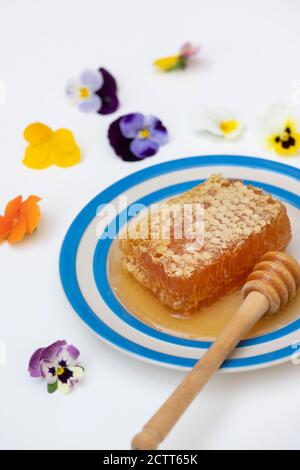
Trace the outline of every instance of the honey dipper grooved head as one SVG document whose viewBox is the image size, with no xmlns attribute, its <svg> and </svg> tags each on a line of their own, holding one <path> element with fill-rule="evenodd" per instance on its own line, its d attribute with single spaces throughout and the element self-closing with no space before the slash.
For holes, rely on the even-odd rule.
<svg viewBox="0 0 300 470">
<path fill-rule="evenodd" d="M 269 302 L 269 307 L 268 314 L 272 314 L 276 312 L 287 303 L 295 293 L 300 284 L 300 267 L 297 261 L 291 256 L 287 255 L 283 252 L 274 252 L 265 253 L 248 277 L 242 291 L 244 299 L 250 292 L 256 291 L 261 293 L 266 296 Z"/>
</svg>

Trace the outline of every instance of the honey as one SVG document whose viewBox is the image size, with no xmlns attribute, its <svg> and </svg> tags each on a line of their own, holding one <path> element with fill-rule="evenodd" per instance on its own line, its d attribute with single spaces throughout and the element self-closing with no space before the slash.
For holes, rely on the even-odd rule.
<svg viewBox="0 0 300 470">
<path fill-rule="evenodd" d="M 231 319 L 242 301 L 240 290 L 228 295 L 217 301 L 209 307 L 196 311 L 189 315 L 173 312 L 167 307 L 161 304 L 154 294 L 137 281 L 134 277 L 123 268 L 121 261 L 122 254 L 119 248 L 118 239 L 112 243 L 108 259 L 108 276 L 111 287 L 115 295 L 127 311 L 144 323 L 159 331 L 183 338 L 203 340 L 214 340 Z M 251 337 L 267 333 L 278 329 L 296 320 L 300 315 L 300 292 L 298 291 L 294 298 L 278 313 L 269 317 L 263 317 L 253 328 L 247 337 Z"/>
</svg>

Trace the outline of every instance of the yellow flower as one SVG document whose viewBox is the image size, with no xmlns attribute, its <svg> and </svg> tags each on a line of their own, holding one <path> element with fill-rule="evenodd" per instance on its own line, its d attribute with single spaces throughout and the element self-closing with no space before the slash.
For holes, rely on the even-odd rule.
<svg viewBox="0 0 300 470">
<path fill-rule="evenodd" d="M 176 55 L 160 58 L 155 61 L 154 64 L 158 69 L 165 72 L 172 71 L 178 69 L 184 69 L 187 65 L 189 60 L 199 52 L 200 47 L 189 42 L 185 42 Z"/>
<path fill-rule="evenodd" d="M 52 131 L 49 127 L 41 123 L 35 123 L 29 125 L 24 131 L 24 137 L 29 143 L 24 156 L 23 162 L 27 167 L 35 169 L 44 169 L 54 164 L 60 167 L 68 167 L 79 163 L 80 159 L 80 150 L 76 143 L 72 132 L 66 129 L 60 129 L 56 131 Z"/>
<path fill-rule="evenodd" d="M 180 66 L 181 62 L 181 55 L 179 54 L 175 54 L 177 55 L 162 58 L 158 59 L 154 62 L 154 64 L 159 70 L 164 71 L 169 71 L 173 70 L 177 68 L 181 68 Z"/>
<path fill-rule="evenodd" d="M 259 139 L 262 145 L 269 150 L 273 151 L 281 156 L 294 156 L 298 154 L 300 150 L 300 116 L 295 108 L 285 106 L 281 104 L 275 104 L 269 108 L 264 116 L 259 119 L 257 126 Z"/>
</svg>

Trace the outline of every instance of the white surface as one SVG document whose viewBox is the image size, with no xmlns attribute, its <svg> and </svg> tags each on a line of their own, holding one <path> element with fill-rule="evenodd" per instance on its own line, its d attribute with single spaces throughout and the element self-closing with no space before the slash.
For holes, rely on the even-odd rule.
<svg viewBox="0 0 300 470">
<path fill-rule="evenodd" d="M 34 448 L 76 448 L 127 449 L 133 435 L 182 378 L 182 373 L 145 364 L 121 354 L 98 340 L 73 312 L 61 289 L 58 273 L 58 258 L 61 242 L 72 219 L 91 197 L 119 178 L 145 166 L 181 156 L 214 153 L 234 153 L 269 157 L 257 146 L 253 126 L 256 118 L 271 103 L 278 100 L 291 104 L 293 82 L 300 78 L 298 64 L 300 4 L 296 1 L 260 0 L 253 1 L 153 0 L 147 4 L 136 1 L 63 0 L 42 1 L 0 0 L 0 79 L 6 84 L 7 96 L 6 104 L 0 105 L 1 211 L 7 201 L 18 194 L 39 194 L 42 198 L 43 219 L 36 235 L 18 246 L 2 245 L 0 254 L 1 298 L 0 339 L 6 345 L 7 361 L 1 366 L 0 447 L 5 449 Z M 202 393 L 163 445 L 162 449 L 300 448 L 299 391 L 300 381 L 299 368 L 290 364 L 245 374 L 216 376 Z M 95 67 L 104 65 L 115 74 L 120 86 L 121 114 L 136 110 L 155 114 L 163 119 L 171 134 L 171 142 L 155 157 L 139 163 L 124 163 L 113 154 L 106 139 L 107 126 L 118 114 L 112 116 L 85 115 L 67 105 L 64 99 L 64 86 L 67 79 L 78 74 L 85 67 Z M 43 382 L 29 378 L 26 370 L 29 356 L 36 347 L 48 344 L 59 338 L 64 338 L 81 348 L 81 361 L 86 367 L 86 381 L 68 396 L 48 395 Z M 64 170 L 54 167 L 40 172 L 25 168 L 21 163 L 25 145 L 21 134 L 26 125 L 39 120 L 54 128 L 67 127 L 73 130 L 82 149 L 84 159 L 80 165 Z M 249 128 L 238 142 L 224 143 L 194 135 L 189 119 L 199 104 L 228 105 L 241 114 Z M 162 75 L 155 73 L 150 62 L 157 57 L 174 52 L 184 41 L 190 39 L 203 45 L 203 64 L 184 72 Z M 300 159 L 292 158 L 289 163 L 299 166 Z"/>
</svg>

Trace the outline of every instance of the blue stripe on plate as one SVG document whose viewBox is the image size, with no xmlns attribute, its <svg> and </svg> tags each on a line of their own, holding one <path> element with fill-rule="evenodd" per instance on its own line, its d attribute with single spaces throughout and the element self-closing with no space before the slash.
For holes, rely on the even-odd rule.
<svg viewBox="0 0 300 470">
<path fill-rule="evenodd" d="M 60 256 L 60 272 L 62 284 L 67 297 L 76 312 L 87 325 L 101 337 L 119 348 L 134 354 L 157 362 L 189 368 L 195 364 L 196 360 L 166 354 L 154 351 L 139 345 L 125 338 L 114 331 L 101 321 L 99 317 L 90 309 L 80 290 L 76 275 L 76 254 L 81 239 L 88 225 L 95 216 L 100 205 L 106 204 L 133 186 L 141 182 L 166 173 L 196 167 L 216 166 L 221 165 L 263 169 L 273 172 L 284 174 L 299 181 L 300 177 L 300 170 L 277 162 L 250 157 L 222 155 L 190 157 L 160 164 L 141 170 L 115 183 L 95 197 L 79 214 L 70 226 L 63 243 Z M 269 353 L 242 359 L 231 359 L 224 362 L 221 368 L 242 368 L 276 361 L 293 354 L 294 349 L 291 346 Z"/>
</svg>

